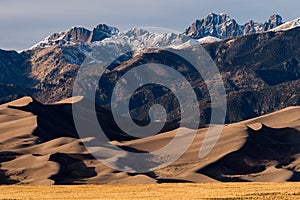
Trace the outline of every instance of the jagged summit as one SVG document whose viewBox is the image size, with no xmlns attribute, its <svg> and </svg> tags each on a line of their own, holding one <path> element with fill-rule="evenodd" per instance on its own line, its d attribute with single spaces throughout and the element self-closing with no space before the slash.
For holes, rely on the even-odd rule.
<svg viewBox="0 0 300 200">
<path fill-rule="evenodd" d="M 272 29 L 271 31 L 284 31 L 295 28 L 300 26 L 300 18 L 293 20 L 285 23 L 277 27 Z"/>
<path fill-rule="evenodd" d="M 196 20 L 191 26 L 186 29 L 185 34 L 189 36 L 194 39 L 198 39 L 203 38 L 208 36 L 212 36 L 218 38 L 223 39 L 254 33 L 258 33 L 268 31 L 279 26 L 283 24 L 281 15 L 273 14 L 266 22 L 262 23 L 255 22 L 252 20 L 243 25 L 238 24 L 236 20 L 231 18 L 228 14 L 222 13 L 221 14 L 209 13 L 205 18 Z"/>
<path fill-rule="evenodd" d="M 98 26 L 93 29 L 93 34 L 91 40 L 91 42 L 98 41 L 100 41 L 106 38 L 108 38 L 118 34 L 119 33 L 119 29 L 115 27 L 109 26 L 105 24 L 99 24 Z"/>
<path fill-rule="evenodd" d="M 229 16 L 229 15 L 222 13 L 218 15 L 214 13 L 209 13 L 206 18 L 196 20 L 184 33 L 194 39 L 198 39 L 203 38 L 209 36 L 211 36 L 222 39 L 232 37 L 234 37 L 242 34 L 242 30 L 241 28 L 236 21 Z"/>
<path fill-rule="evenodd" d="M 91 43 L 91 42 L 100 41 L 106 38 L 108 38 L 118 34 L 119 33 L 119 29 L 115 27 L 109 26 L 105 24 L 99 24 L 91 31 L 83 27 L 73 27 L 70 29 L 64 32 L 55 33 L 51 35 L 32 47 L 33 48 L 40 47 L 44 47 L 56 45 L 70 44 Z"/>
<path fill-rule="evenodd" d="M 273 14 L 268 20 L 265 24 L 265 25 L 267 29 L 268 30 L 269 30 L 281 25 L 282 23 L 283 25 L 283 20 L 281 16 L 277 14 Z"/>
</svg>

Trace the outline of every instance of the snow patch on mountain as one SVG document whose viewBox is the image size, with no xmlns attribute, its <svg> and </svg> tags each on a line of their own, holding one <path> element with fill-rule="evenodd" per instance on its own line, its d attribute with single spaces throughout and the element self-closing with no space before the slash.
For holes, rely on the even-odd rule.
<svg viewBox="0 0 300 200">
<path fill-rule="evenodd" d="M 217 41 L 221 41 L 223 40 L 216 37 L 208 36 L 203 38 L 202 38 L 198 40 L 200 44 L 210 43 L 219 42 Z"/>
<path fill-rule="evenodd" d="M 223 40 L 215 37 L 209 36 L 203 38 L 196 40 L 198 39 L 191 39 L 188 41 L 182 44 L 178 45 L 172 46 L 172 48 L 177 49 L 183 49 L 194 46 L 198 46 L 204 44 L 212 43 L 220 41 L 221 41 Z"/>
<path fill-rule="evenodd" d="M 270 30 L 271 31 L 275 32 L 278 31 L 284 31 L 292 29 L 300 26 L 300 18 L 293 20 L 285 23 L 275 28 Z"/>
</svg>

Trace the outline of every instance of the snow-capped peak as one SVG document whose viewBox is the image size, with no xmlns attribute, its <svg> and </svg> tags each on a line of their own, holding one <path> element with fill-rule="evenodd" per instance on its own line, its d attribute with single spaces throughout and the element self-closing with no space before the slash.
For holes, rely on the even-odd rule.
<svg viewBox="0 0 300 200">
<path fill-rule="evenodd" d="M 277 27 L 270 30 L 271 31 L 275 31 L 273 32 L 280 31 L 284 31 L 292 29 L 300 26 L 300 18 L 293 20 L 285 23 Z"/>
<path fill-rule="evenodd" d="M 109 43 L 110 44 L 121 44 L 125 46 L 129 46 L 132 48 L 130 49 L 135 49 L 135 50 L 147 47 L 170 47 L 179 45 L 184 43 L 191 39 L 190 38 L 182 34 L 168 33 L 157 33 L 149 31 L 145 29 L 134 28 L 127 31 L 120 33 L 119 34 L 115 36 L 98 42 L 94 42 L 93 45 L 105 45 Z"/>
<path fill-rule="evenodd" d="M 188 46 L 195 43 L 195 41 L 189 41 L 189 39 L 196 39 L 199 44 L 216 42 L 220 39 L 225 39 L 232 38 L 237 36 L 255 33 L 260 33 L 270 31 L 287 30 L 299 26 L 300 20 L 298 19 L 283 24 L 281 16 L 275 14 L 270 17 L 266 22 L 262 23 L 255 22 L 252 20 L 243 25 L 239 25 L 236 21 L 227 14 L 223 13 L 219 14 L 209 13 L 205 18 L 196 20 L 183 34 L 169 33 L 158 33 L 145 29 L 133 28 L 127 31 L 120 33 L 119 29 L 105 24 L 100 24 L 91 31 L 82 27 L 74 27 L 64 32 L 55 33 L 33 46 L 31 49 L 58 45 L 72 45 L 85 44 L 90 45 L 95 43 L 95 45 L 100 44 L 103 40 L 103 43 L 113 43 L 126 44 L 133 47 L 155 46 L 160 47 L 177 46 L 179 45 L 184 46 Z"/>
<path fill-rule="evenodd" d="M 222 12 L 220 15 L 213 13 L 209 13 L 207 17 L 200 19 L 196 20 L 191 26 L 186 29 L 185 34 L 194 39 L 198 39 L 203 38 L 210 36 L 222 39 L 225 39 L 247 34 L 264 32 L 279 26 L 283 23 L 281 16 L 275 14 L 270 17 L 266 22 L 262 23 L 258 23 L 251 20 L 244 25 L 240 25 L 233 19 L 228 15 Z"/>
<path fill-rule="evenodd" d="M 93 29 L 93 31 L 91 31 L 82 27 L 73 27 L 70 29 L 66 31 L 52 34 L 29 49 L 33 49 L 39 47 L 45 47 L 57 45 L 68 45 L 85 43 L 89 43 L 102 40 L 116 35 L 119 34 L 119 30 L 117 28 L 109 26 L 105 24 L 99 24 L 98 26 Z"/>
</svg>

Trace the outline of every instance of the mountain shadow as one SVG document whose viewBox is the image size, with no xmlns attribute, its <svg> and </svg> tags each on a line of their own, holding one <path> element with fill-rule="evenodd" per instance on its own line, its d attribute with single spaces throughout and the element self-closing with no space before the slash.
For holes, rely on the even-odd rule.
<svg viewBox="0 0 300 200">
<path fill-rule="evenodd" d="M 9 106 L 9 108 L 16 109 L 24 111 L 33 113 L 37 118 L 37 126 L 32 134 L 39 137 L 41 142 L 49 141 L 58 138 L 63 137 L 80 138 L 80 136 L 89 137 L 99 137 L 96 135 L 90 135 L 87 133 L 83 133 L 83 135 L 79 135 L 76 128 L 72 112 L 72 103 L 50 104 L 46 105 L 34 100 L 26 106 Z M 80 106 L 80 116 L 83 121 L 88 125 L 91 120 L 87 114 L 87 113 L 91 112 L 95 112 L 97 116 L 98 122 L 106 136 L 110 141 L 125 141 L 137 139 L 137 137 L 132 136 L 124 132 L 119 128 L 114 119 L 112 112 L 100 106 L 95 105 L 91 106 L 94 102 L 84 99 L 79 102 L 75 102 Z M 164 123 L 164 125 L 159 133 L 173 130 L 179 127 L 181 125 L 177 122 Z M 146 125 L 149 123 L 147 121 L 135 120 L 140 125 Z M 120 117 L 125 123 L 130 119 Z M 160 126 L 160 122 L 155 122 L 156 124 Z M 95 111 L 89 109 L 91 108 L 95 108 Z"/>
</svg>

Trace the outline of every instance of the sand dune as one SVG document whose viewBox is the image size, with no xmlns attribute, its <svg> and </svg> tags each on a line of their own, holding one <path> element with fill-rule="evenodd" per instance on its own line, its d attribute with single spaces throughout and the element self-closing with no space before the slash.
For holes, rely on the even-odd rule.
<svg viewBox="0 0 300 200">
<path fill-rule="evenodd" d="M 0 184 L 36 184 L 40 185 L 63 184 L 79 184 L 100 183 L 125 184 L 179 182 L 249 181 L 300 181 L 300 107 L 292 107 L 267 115 L 237 123 L 224 126 L 221 137 L 213 150 L 203 160 L 198 157 L 200 147 L 203 141 L 207 128 L 200 128 L 193 143 L 180 159 L 167 167 L 156 171 L 142 174 L 132 174 L 119 171 L 109 168 L 97 160 L 86 150 L 76 132 L 71 112 L 71 104 L 82 100 L 81 98 L 69 99 L 50 105 L 43 105 L 28 97 L 20 99 L 0 106 Z M 140 139 L 127 138 L 121 134 L 121 140 L 110 142 L 125 149 L 146 152 L 158 149 L 169 143 L 177 131 L 167 131 L 158 135 Z M 111 134 L 115 134 L 113 138 L 118 137 L 117 128 Z M 189 129 L 185 129 L 186 134 L 189 134 Z M 108 128 L 113 127 L 109 123 Z"/>
</svg>

